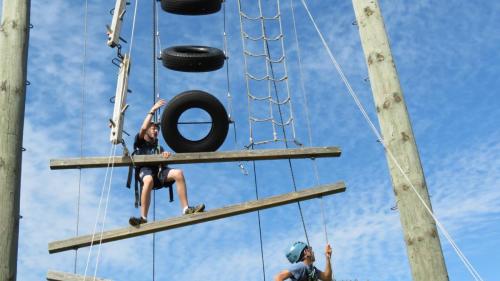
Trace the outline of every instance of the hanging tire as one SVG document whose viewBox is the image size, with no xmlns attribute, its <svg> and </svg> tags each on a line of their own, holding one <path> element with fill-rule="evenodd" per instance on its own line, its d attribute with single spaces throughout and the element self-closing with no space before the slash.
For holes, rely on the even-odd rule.
<svg viewBox="0 0 500 281">
<path fill-rule="evenodd" d="M 201 46 L 174 46 L 163 50 L 161 56 L 163 65 L 168 68 L 173 70 L 187 72 L 202 72 L 213 71 L 221 68 L 224 64 L 225 56 L 222 50 L 216 48 Z"/>
<path fill-rule="evenodd" d="M 217 150 L 223 143 L 227 135 L 229 126 L 229 121 L 227 113 L 224 107 L 218 99 L 209 93 L 197 90 L 193 90 L 184 92 L 174 97 L 166 106 L 161 117 L 161 132 L 166 142 L 173 151 L 178 152 L 207 152 Z M 178 124 L 181 114 L 192 108 L 198 108 L 207 112 L 210 116 L 212 120 L 212 125 L 208 134 L 200 140 L 190 140 L 184 137 L 179 131 Z"/>
<path fill-rule="evenodd" d="M 221 0 L 162 0 L 161 5 L 163 10 L 170 13 L 182 15 L 205 15 L 215 13 L 221 10 Z"/>
</svg>

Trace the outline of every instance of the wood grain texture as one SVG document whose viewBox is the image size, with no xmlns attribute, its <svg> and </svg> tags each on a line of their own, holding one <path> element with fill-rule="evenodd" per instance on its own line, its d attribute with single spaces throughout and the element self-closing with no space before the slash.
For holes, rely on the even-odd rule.
<svg viewBox="0 0 500 281">
<path fill-rule="evenodd" d="M 205 222 L 242 214 L 310 199 L 342 192 L 346 189 L 344 182 L 321 186 L 266 198 L 220 208 L 201 213 L 192 214 L 144 224 L 139 227 L 128 227 L 115 230 L 105 231 L 102 235 L 102 239 L 101 243 L 105 243 L 147 234 L 181 227 Z M 101 235 L 96 235 L 92 240 L 92 234 L 78 237 L 49 243 L 49 253 L 55 253 L 88 246 L 98 244 Z"/>
<path fill-rule="evenodd" d="M 137 165 L 181 164 L 198 163 L 230 162 L 235 161 L 269 160 L 286 159 L 309 158 L 336 157 L 340 156 L 341 150 L 337 147 L 307 147 L 309 148 L 287 149 L 244 150 L 240 151 L 210 152 L 190 153 L 179 153 L 173 154 L 168 158 L 164 158 L 160 155 L 134 155 L 133 162 Z M 109 157 L 89 157 L 85 158 L 50 159 L 50 169 L 61 169 L 95 168 L 108 166 Z M 130 166 L 133 160 L 128 156 L 118 156 L 111 159 L 115 167 Z"/>
</svg>

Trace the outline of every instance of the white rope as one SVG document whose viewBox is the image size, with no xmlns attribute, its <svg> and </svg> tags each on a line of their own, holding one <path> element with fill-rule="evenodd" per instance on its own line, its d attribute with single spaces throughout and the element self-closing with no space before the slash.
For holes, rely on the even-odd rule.
<svg viewBox="0 0 500 281">
<path fill-rule="evenodd" d="M 277 126 L 282 127 L 288 126 L 289 125 L 293 122 L 293 118 L 291 117 L 288 118 L 288 120 L 281 122 L 279 122 L 273 119 L 269 118 L 261 118 L 261 119 L 253 117 L 250 117 L 250 119 L 254 122 L 271 122 Z"/>
<path fill-rule="evenodd" d="M 293 109 L 288 78 L 288 69 L 285 50 L 280 5 L 280 1 L 276 1 L 277 11 L 275 16 L 267 17 L 263 15 L 262 5 L 261 1 L 258 2 L 259 12 L 258 16 L 251 17 L 246 14 L 241 6 L 241 1 L 238 2 L 240 21 L 240 25 L 244 58 L 244 66 L 248 105 L 247 106 L 249 117 L 250 145 L 260 143 L 268 143 L 268 140 L 255 140 L 253 134 L 255 122 L 269 122 L 272 130 L 273 142 L 280 141 L 287 143 L 286 136 L 285 126 L 291 127 L 293 140 L 295 144 L 299 143 L 296 139 L 296 134 L 293 113 Z M 262 58 L 265 62 L 265 74 L 257 76 L 250 73 L 248 57 Z M 260 22 L 261 35 L 257 36 L 250 36 L 245 30 L 244 19 Z M 275 36 L 267 36 L 266 31 L 265 20 L 276 20 L 279 25 L 279 34 Z M 266 95 L 257 97 L 251 93 L 251 82 L 257 83 L 259 82 L 266 83 L 257 85 L 267 85 L 267 91 Z M 258 111 L 267 112 L 265 117 L 259 118 L 255 118 L 253 109 L 254 105 L 253 101 L 262 101 L 267 102 L 267 109 L 263 111 L 263 107 Z M 281 55 L 278 59 L 272 59 L 269 48 L 268 41 L 280 41 Z M 255 53 L 248 50 L 246 44 L 246 40 L 255 41 L 261 40 L 263 45 L 263 51 Z M 290 118 L 287 120 L 276 121 L 275 110 L 274 106 L 278 106 L 279 113 L 282 117 L 282 110 L 281 106 L 287 110 Z M 280 77 L 274 77 L 273 64 L 283 64 L 284 74 Z M 286 89 L 286 96 L 282 101 L 279 97 L 277 84 L 284 81 Z M 284 131 L 284 140 L 278 139 L 277 127 L 282 127 Z M 273 99 L 272 91 L 276 92 L 276 97 Z"/>
<path fill-rule="evenodd" d="M 247 106 L 248 116 L 251 116 L 251 112 L 252 112 L 251 108 L 250 93 L 250 81 L 248 75 L 243 75 L 245 76 L 245 80 L 247 95 Z M 242 9 L 241 4 L 241 0 L 238 0 L 239 16 L 240 14 L 239 20 L 240 18 L 240 29 L 242 33 L 244 30 L 243 23 L 243 19 L 241 13 Z M 253 128 L 251 123 L 249 119 L 249 139 L 250 145 L 254 143 L 253 134 Z M 243 56 L 244 61 L 244 65 L 245 73 L 246 74 L 248 67 L 247 56 Z M 246 50 L 246 45 L 244 36 L 241 36 L 243 50 Z"/>
<path fill-rule="evenodd" d="M 290 92 L 289 80 L 287 78 L 285 81 L 287 96 L 290 102 L 288 103 L 291 121 L 292 135 L 292 139 L 296 141 L 296 134 L 293 113 L 293 107 Z M 283 30 L 281 16 L 280 0 L 277 0 L 277 6 L 279 18 L 279 28 L 280 34 L 283 34 Z M 281 49 L 283 57 L 286 57 L 285 51 L 285 47 L 283 37 L 280 41 L 281 45 Z M 288 78 L 288 72 L 287 61 L 285 58 L 283 62 L 284 66 L 284 72 L 285 72 L 284 76 Z"/>
<path fill-rule="evenodd" d="M 132 51 L 134 39 L 135 29 L 136 18 L 138 6 L 138 0 L 135 0 L 134 12 L 133 17 L 132 27 L 131 32 L 131 36 L 129 48 L 129 53 L 130 59 L 132 56 Z"/>
<path fill-rule="evenodd" d="M 272 76 L 270 75 L 266 75 L 262 77 L 257 77 L 252 75 L 248 73 L 247 72 L 247 77 L 248 75 L 250 79 L 257 81 L 262 81 L 266 80 L 271 82 L 280 82 L 284 81 L 289 77 L 285 76 L 284 76 L 280 78 L 272 78 Z M 289 100 L 288 96 L 287 99 Z M 270 98 L 271 100 L 271 97 Z"/>
<path fill-rule="evenodd" d="M 391 151 L 387 149 L 387 147 L 384 141 L 380 140 L 385 150 L 388 154 L 393 162 L 409 184 L 427 211 L 432 217 L 445 236 L 448 240 L 459 256 L 462 261 L 473 276 L 475 280 L 482 280 L 482 279 L 475 269 L 468 260 L 456 244 L 449 233 L 437 218 L 421 196 L 404 171 Z"/>
<path fill-rule="evenodd" d="M 101 193 L 97 211 L 96 218 L 92 234 L 91 244 L 90 245 L 88 254 L 84 273 L 84 277 L 86 277 L 89 264 L 90 258 L 92 251 L 94 238 L 96 233 L 98 223 L 101 210 L 102 200 L 104 196 L 104 192 L 107 179 L 109 170 L 112 160 L 113 155 L 115 150 L 116 145 L 112 145 L 110 150 L 107 167 L 105 174 L 104 181 L 101 189 Z"/>
<path fill-rule="evenodd" d="M 254 41 L 264 40 L 269 41 L 277 41 L 284 37 L 284 35 L 283 34 L 279 34 L 273 37 L 268 37 L 263 35 L 259 36 L 252 36 L 247 33 L 248 32 L 243 32 L 243 36 L 247 39 Z"/>
<path fill-rule="evenodd" d="M 253 17 L 248 15 L 240 10 L 240 16 L 245 19 L 250 20 L 258 20 L 262 21 L 269 20 L 278 20 L 280 17 L 279 11 L 275 16 L 269 17 L 265 17 L 261 14 L 258 16 Z"/>
<path fill-rule="evenodd" d="M 258 5 L 260 18 L 261 33 L 264 38 L 266 33 L 265 30 L 265 24 L 262 9 L 261 0 L 258 0 Z M 270 55 L 266 47 L 266 41 L 262 39 L 264 53 L 266 56 L 264 57 L 271 59 Z M 272 95 L 271 94 L 272 89 L 271 88 L 271 82 L 268 78 L 267 80 L 268 92 L 269 99 L 271 99 Z M 276 141 L 277 137 L 276 127 L 274 123 L 270 123 L 272 124 L 273 138 Z M 269 103 L 269 113 L 270 117 L 274 120 L 274 115 L 273 108 L 271 103 Z M 266 77 L 270 78 L 270 65 L 267 61 L 266 64 Z"/>
<path fill-rule="evenodd" d="M 268 53 L 254 53 L 247 50 L 244 50 L 244 54 L 249 56 L 252 57 L 261 57 L 265 58 L 267 62 L 276 63 L 280 63 L 284 61 L 285 57 L 284 55 L 279 58 L 274 60 L 270 58 L 267 54 Z"/>
<path fill-rule="evenodd" d="M 226 20 L 227 16 L 226 9 L 226 0 L 223 3 L 223 40 L 224 54 L 226 58 L 225 68 L 226 70 L 226 91 L 228 114 L 228 119 L 233 122 L 234 147 L 236 150 L 240 148 L 238 142 L 237 134 L 236 129 L 236 121 L 232 120 L 233 116 L 233 98 L 231 93 L 230 72 L 228 60 L 230 56 L 229 53 L 229 48 L 227 36 L 227 27 Z M 238 161 L 238 166 L 243 175 L 249 175 L 247 170 L 241 161 Z"/>
<path fill-rule="evenodd" d="M 294 5 L 294 1 L 290 0 L 291 9 L 294 35 L 297 51 L 299 73 L 299 77 L 300 91 L 302 96 L 304 100 L 304 105 L 303 107 L 305 111 L 308 136 L 309 146 L 313 146 L 313 140 L 309 109 L 307 93 L 305 88 L 303 70 L 301 51 L 298 35 L 296 24 L 296 21 Z M 323 197 L 320 197 L 321 209 L 325 238 L 327 245 L 329 242 L 327 228 L 327 222 L 325 212 L 325 205 L 323 201 Z M 312 158 L 312 163 L 315 177 L 316 185 L 320 185 L 320 179 L 318 166 L 315 158 Z"/>
<path fill-rule="evenodd" d="M 356 94 L 350 84 L 332 53 L 330 49 L 310 12 L 305 0 L 301 0 L 302 3 L 321 40 L 341 78 L 346 86 L 351 96 L 354 100 L 366 120 L 379 141 L 383 146 L 384 149 L 415 193 L 424 207 L 434 220 L 439 228 L 450 243 L 457 254 L 475 280 L 483 280 L 479 274 L 462 252 L 454 241 L 449 233 L 433 213 L 429 206 L 426 203 L 401 167 L 399 163 L 390 150 L 388 150 L 387 146 L 374 124 L 371 120 Z"/>
<path fill-rule="evenodd" d="M 264 101 L 272 103 L 276 105 L 282 105 L 288 103 L 290 101 L 290 97 L 288 97 L 283 101 L 279 102 L 276 100 L 272 98 L 264 97 L 259 97 L 252 95 L 254 94 L 249 94 L 251 99 L 257 101 Z"/>
<path fill-rule="evenodd" d="M 109 200 L 111 187 L 114 168 L 114 164 L 116 149 L 116 145 L 114 145 L 112 154 L 112 158 L 111 169 L 108 187 L 107 188 L 107 192 L 104 211 L 101 227 L 100 234 L 98 249 L 94 274 L 94 280 L 96 279 L 99 263 L 99 261 L 101 250 L 103 236 L 107 213 L 107 211 L 109 204 Z"/>
</svg>

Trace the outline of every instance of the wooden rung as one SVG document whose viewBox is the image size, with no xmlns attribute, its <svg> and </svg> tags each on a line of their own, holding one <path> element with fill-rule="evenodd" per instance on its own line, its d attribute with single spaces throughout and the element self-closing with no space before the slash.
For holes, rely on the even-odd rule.
<svg viewBox="0 0 500 281">
<path fill-rule="evenodd" d="M 83 275 L 77 275 L 70 273 L 61 272 L 55 271 L 48 271 L 47 276 L 47 280 L 50 281 L 102 281 L 112 281 L 109 279 L 95 278 L 94 280 L 93 276 L 86 276 L 85 279 Z"/>
<path fill-rule="evenodd" d="M 341 153 L 340 149 L 336 147 L 307 147 L 309 148 L 285 149 L 276 149 L 254 150 L 215 152 L 185 153 L 176 153 L 171 155 L 168 159 L 164 158 L 160 155 L 138 155 L 134 156 L 134 163 L 137 165 L 146 165 L 198 163 L 229 162 L 236 161 L 268 160 L 283 159 L 309 158 L 332 157 L 338 157 Z M 50 169 L 56 169 L 94 168 L 108 166 L 109 157 L 89 157 L 85 158 L 50 159 Z M 112 159 L 115 167 L 124 166 L 128 166 L 132 163 L 129 156 L 118 156 Z"/>
<path fill-rule="evenodd" d="M 201 213 L 197 213 L 144 224 L 139 227 L 129 227 L 103 232 L 102 236 L 99 234 L 94 237 L 93 243 L 98 245 L 100 237 L 102 237 L 102 243 L 105 243 L 128 238 L 181 227 L 219 219 L 269 208 L 328 195 L 345 191 L 346 188 L 344 182 L 321 186 L 280 195 L 229 206 Z M 83 247 L 90 246 L 92 242 L 92 235 L 86 235 L 69 239 L 52 242 L 48 244 L 49 253 L 55 253 Z"/>
</svg>

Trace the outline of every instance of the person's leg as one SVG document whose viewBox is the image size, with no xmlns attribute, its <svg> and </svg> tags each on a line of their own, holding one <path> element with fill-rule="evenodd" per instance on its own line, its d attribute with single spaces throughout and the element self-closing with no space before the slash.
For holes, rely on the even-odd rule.
<svg viewBox="0 0 500 281">
<path fill-rule="evenodd" d="M 147 218 L 151 197 L 151 192 L 153 188 L 154 184 L 154 181 L 152 175 L 147 175 L 142 178 L 143 186 L 142 184 L 141 203 L 141 215 L 143 218 Z"/>
<path fill-rule="evenodd" d="M 153 188 L 154 184 L 153 176 L 152 171 L 150 167 L 142 167 L 139 172 L 139 175 L 142 187 L 141 198 L 141 217 L 130 217 L 129 221 L 130 225 L 135 226 L 142 224 L 147 222 L 147 216 L 149 208 L 150 202 L 151 192 Z"/>
<path fill-rule="evenodd" d="M 186 184 L 185 178 L 182 170 L 178 169 L 169 169 L 168 174 L 167 172 L 166 182 L 176 181 L 175 182 L 177 187 L 177 191 L 182 209 L 184 210 L 188 205 L 187 189 Z"/>
<path fill-rule="evenodd" d="M 182 214 L 190 214 L 199 212 L 203 212 L 205 208 L 205 204 L 200 204 L 193 207 L 188 206 L 188 202 L 187 189 L 186 182 L 183 171 L 179 169 L 171 169 L 167 167 L 163 171 L 162 177 L 164 182 L 171 182 L 175 181 L 177 187 L 177 191 L 180 202 L 182 209 Z"/>
</svg>

